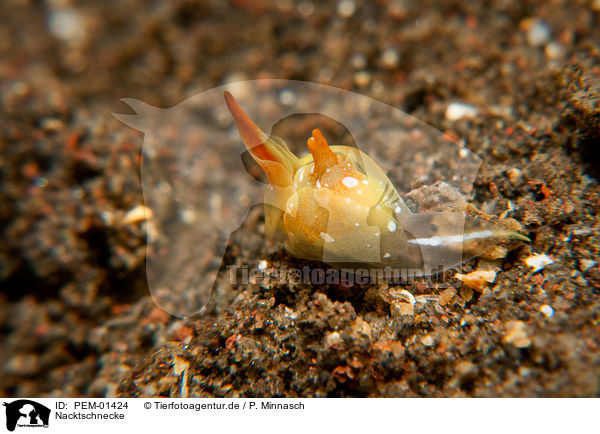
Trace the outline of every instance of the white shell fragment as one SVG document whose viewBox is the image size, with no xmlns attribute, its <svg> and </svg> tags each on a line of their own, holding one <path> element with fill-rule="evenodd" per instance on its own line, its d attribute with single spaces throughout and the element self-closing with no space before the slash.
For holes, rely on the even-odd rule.
<svg viewBox="0 0 600 434">
<path fill-rule="evenodd" d="M 338 3 L 337 9 L 337 13 L 342 17 L 345 18 L 349 18 L 353 16 L 355 12 L 356 8 L 356 4 L 351 0 L 343 0 Z"/>
<path fill-rule="evenodd" d="M 551 37 L 551 31 L 547 24 L 540 20 L 534 20 L 528 27 L 526 35 L 527 42 L 530 46 L 534 47 L 538 47 L 546 45 L 550 41 Z"/>
<path fill-rule="evenodd" d="M 547 266 L 553 264 L 554 260 L 546 254 L 542 254 L 538 255 L 532 255 L 526 258 L 525 262 L 529 268 L 530 267 L 534 273 L 543 269 Z"/>
<path fill-rule="evenodd" d="M 450 121 L 456 121 L 463 118 L 473 118 L 477 116 L 478 112 L 477 107 L 467 104 L 455 102 L 449 104 L 446 110 L 445 115 L 446 119 Z"/>
<path fill-rule="evenodd" d="M 483 291 L 487 284 L 493 282 L 497 276 L 495 271 L 478 270 L 467 274 L 456 273 L 455 277 L 463 282 L 467 286 L 479 292 Z"/>
<path fill-rule="evenodd" d="M 152 210 L 148 208 L 143 205 L 138 205 L 127 212 L 120 222 L 123 224 L 134 224 L 147 219 L 151 219 L 153 216 Z"/>
<path fill-rule="evenodd" d="M 541 314 L 542 313 L 545 317 L 549 318 L 553 316 L 554 314 L 554 309 L 550 306 L 545 304 L 540 307 Z"/>
<path fill-rule="evenodd" d="M 343 178 L 342 182 L 347 188 L 351 188 L 356 187 L 359 183 L 359 182 L 356 178 L 348 176 L 344 178 Z"/>
<path fill-rule="evenodd" d="M 431 335 L 426 335 L 426 336 L 422 338 L 422 344 L 427 347 L 429 347 L 433 346 L 435 342 Z"/>
</svg>

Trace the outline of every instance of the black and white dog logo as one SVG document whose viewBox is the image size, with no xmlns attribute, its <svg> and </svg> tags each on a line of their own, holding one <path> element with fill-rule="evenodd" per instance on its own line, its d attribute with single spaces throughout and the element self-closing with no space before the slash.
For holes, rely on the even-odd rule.
<svg viewBox="0 0 600 434">
<path fill-rule="evenodd" d="M 43 405 L 31 400 L 24 399 L 2 404 L 6 407 L 6 426 L 9 431 L 14 431 L 16 427 L 48 427 L 50 414 L 51 410 Z"/>
</svg>

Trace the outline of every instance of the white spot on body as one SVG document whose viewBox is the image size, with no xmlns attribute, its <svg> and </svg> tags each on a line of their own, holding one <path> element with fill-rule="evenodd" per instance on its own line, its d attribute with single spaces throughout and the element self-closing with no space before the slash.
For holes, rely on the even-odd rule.
<svg viewBox="0 0 600 434">
<path fill-rule="evenodd" d="M 395 232 L 397 228 L 397 226 L 395 222 L 393 221 L 389 221 L 387 227 L 390 232 Z"/>
<path fill-rule="evenodd" d="M 356 178 L 348 176 L 344 178 L 343 177 L 342 183 L 348 188 L 352 188 L 357 186 L 359 182 Z"/>
</svg>

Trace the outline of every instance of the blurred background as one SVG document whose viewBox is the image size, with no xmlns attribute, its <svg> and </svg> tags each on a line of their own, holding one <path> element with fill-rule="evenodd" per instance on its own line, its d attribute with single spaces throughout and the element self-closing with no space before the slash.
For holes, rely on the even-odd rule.
<svg viewBox="0 0 600 434">
<path fill-rule="evenodd" d="M 280 78 L 313 81 L 360 92 L 399 108 L 460 140 L 485 160 L 477 186 L 478 203 L 494 201 L 502 211 L 513 205 L 515 217 L 534 237 L 533 249 L 554 254 L 557 280 L 549 282 L 523 273 L 505 285 L 506 318 L 487 312 L 473 313 L 503 324 L 510 319 L 529 321 L 540 336 L 530 353 L 507 352 L 486 364 L 479 359 L 493 350 L 473 344 L 445 361 L 443 375 L 418 363 L 419 352 L 402 378 L 382 379 L 361 389 L 323 385 L 324 395 L 386 395 L 386 382 L 408 384 L 394 391 L 399 395 L 452 395 L 456 393 L 506 395 L 597 395 L 600 360 L 597 251 L 598 167 L 596 155 L 599 135 L 600 1 L 517 1 L 344 0 L 327 2 L 305 0 L 157 1 L 131 0 L 84 1 L 54 0 L 3 0 L 0 4 L 0 231 L 0 396 L 112 396 L 150 349 L 168 342 L 189 342 L 199 324 L 173 318 L 151 303 L 145 277 L 145 227 L 139 167 L 142 134 L 118 122 L 110 113 L 129 111 L 119 100 L 129 96 L 163 108 L 173 106 L 195 93 L 228 82 L 260 78 Z M 539 289 L 552 290 L 556 317 L 550 326 L 539 312 Z M 470 367 L 479 364 L 507 370 L 497 378 Z M 264 389 L 263 394 L 300 394 L 302 390 L 292 388 Z M 450 382 L 465 371 L 467 387 Z M 502 338 L 481 326 L 495 343 Z M 518 370 L 524 364 L 534 375 L 528 377 Z M 208 394 L 223 395 L 230 389 L 208 390 Z M 581 244 L 564 244 L 570 235 Z M 522 295 L 513 295 L 520 278 Z"/>
</svg>

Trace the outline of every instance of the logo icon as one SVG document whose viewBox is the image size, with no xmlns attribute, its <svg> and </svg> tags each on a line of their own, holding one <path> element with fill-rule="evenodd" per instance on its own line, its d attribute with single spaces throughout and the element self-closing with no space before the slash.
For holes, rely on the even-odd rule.
<svg viewBox="0 0 600 434">
<path fill-rule="evenodd" d="M 25 399 L 21 399 L 10 403 L 4 403 L 6 414 L 6 426 L 9 431 L 14 431 L 16 427 L 43 427 L 48 428 L 49 420 L 51 410 L 45 406 L 34 401 Z"/>
</svg>

